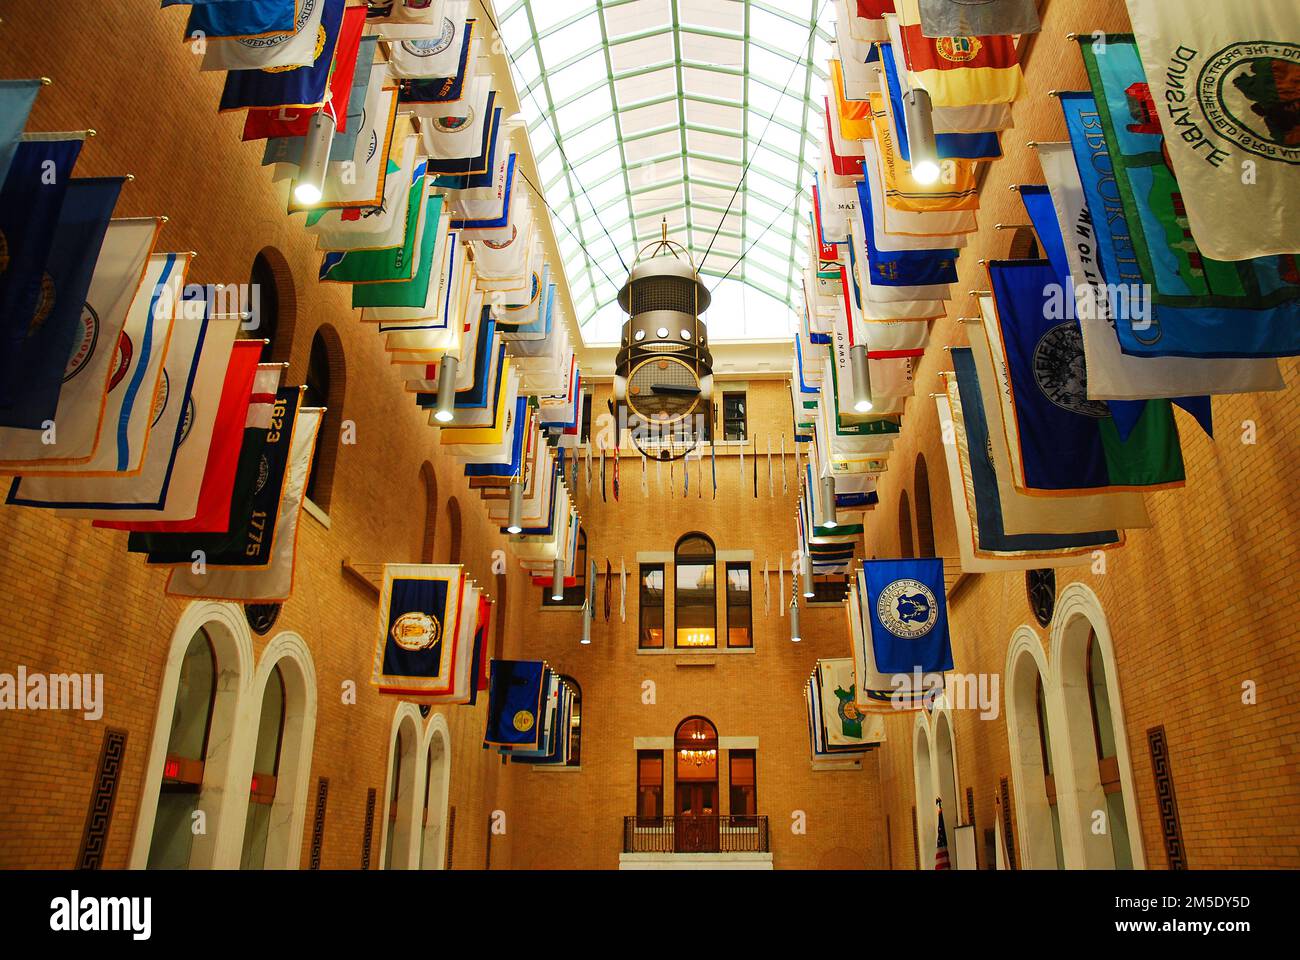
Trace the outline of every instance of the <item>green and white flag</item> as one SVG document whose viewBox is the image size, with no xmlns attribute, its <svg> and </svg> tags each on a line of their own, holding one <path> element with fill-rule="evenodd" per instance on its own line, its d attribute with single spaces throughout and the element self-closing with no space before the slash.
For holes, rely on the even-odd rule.
<svg viewBox="0 0 1300 960">
<path fill-rule="evenodd" d="M 1165 145 L 1176 176 L 1191 233 L 1204 256 L 1227 262 L 1300 251 L 1300 217 L 1283 215 L 1300 195 L 1300 118 L 1295 109 L 1300 77 L 1300 4 L 1276 0 L 1247 0 L 1210 4 L 1194 0 L 1126 0 L 1150 90 L 1150 104 L 1166 134 Z"/>
</svg>

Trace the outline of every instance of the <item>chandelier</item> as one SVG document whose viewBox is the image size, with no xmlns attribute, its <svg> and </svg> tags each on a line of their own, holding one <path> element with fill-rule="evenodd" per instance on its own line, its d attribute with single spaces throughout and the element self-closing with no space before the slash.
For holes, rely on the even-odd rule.
<svg viewBox="0 0 1300 960">
<path fill-rule="evenodd" d="M 641 249 L 617 300 L 627 314 L 615 363 L 614 403 L 626 405 L 634 420 L 628 424 L 634 446 L 645 456 L 660 460 L 678 460 L 688 455 L 704 437 L 712 418 L 712 362 L 705 326 L 700 317 L 712 300 L 686 247 L 668 239 L 667 220 L 663 222 L 661 239 Z"/>
</svg>

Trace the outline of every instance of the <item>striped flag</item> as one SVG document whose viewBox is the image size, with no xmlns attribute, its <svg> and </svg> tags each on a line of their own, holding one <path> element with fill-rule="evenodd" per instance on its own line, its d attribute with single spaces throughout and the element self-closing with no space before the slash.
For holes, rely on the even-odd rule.
<svg viewBox="0 0 1300 960">
<path fill-rule="evenodd" d="M 941 803 L 937 801 L 938 811 L 938 822 L 934 870 L 947 870 L 951 869 L 947 845 L 947 839 Z"/>
</svg>

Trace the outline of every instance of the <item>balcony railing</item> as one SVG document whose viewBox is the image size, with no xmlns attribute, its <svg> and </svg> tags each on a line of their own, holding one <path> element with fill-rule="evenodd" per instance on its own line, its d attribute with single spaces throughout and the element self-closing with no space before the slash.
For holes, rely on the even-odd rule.
<svg viewBox="0 0 1300 960">
<path fill-rule="evenodd" d="M 768 817 L 764 816 L 718 816 L 646 817 L 629 816 L 624 819 L 623 853 L 733 853 L 738 852 L 769 853 Z"/>
</svg>

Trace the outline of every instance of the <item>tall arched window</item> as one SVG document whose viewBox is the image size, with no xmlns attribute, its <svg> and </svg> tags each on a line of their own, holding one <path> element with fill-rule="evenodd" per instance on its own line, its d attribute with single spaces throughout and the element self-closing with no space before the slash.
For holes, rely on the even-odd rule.
<svg viewBox="0 0 1300 960">
<path fill-rule="evenodd" d="M 573 691 L 574 695 L 573 706 L 570 720 L 569 739 L 569 757 L 566 766 L 581 767 L 582 694 L 581 686 L 570 676 L 562 674 L 561 678 Z"/>
<path fill-rule="evenodd" d="M 677 543 L 674 554 L 675 574 L 674 608 L 675 647 L 717 647 L 716 627 L 717 611 L 716 588 L 716 552 L 713 542 L 703 534 L 694 533 L 683 536 Z"/>
<path fill-rule="evenodd" d="M 715 725 L 702 715 L 685 718 L 678 726 L 674 735 L 675 831 L 675 849 L 679 852 L 705 852 L 717 850 L 719 837 L 718 734 Z"/>
<path fill-rule="evenodd" d="M 282 674 L 278 666 L 273 668 L 263 696 L 254 759 L 241 859 L 241 869 L 264 869 L 267 843 L 273 806 L 276 796 L 285 721 L 285 688 Z"/>
<path fill-rule="evenodd" d="M 425 496 L 425 520 L 423 528 L 420 555 L 420 562 L 426 564 L 434 563 L 437 520 L 437 477 L 433 466 L 428 460 L 422 464 L 420 474 Z"/>
<path fill-rule="evenodd" d="M 247 316 L 241 329 L 239 336 L 266 340 L 260 360 L 269 363 L 275 355 L 280 313 L 280 299 L 276 275 L 265 250 L 256 256 L 251 269 Z"/>
<path fill-rule="evenodd" d="M 1100 785 L 1104 794 L 1114 865 L 1118 869 L 1133 869 L 1133 863 L 1112 715 L 1108 677 L 1095 630 L 1090 630 L 1087 651 L 1087 676 L 1094 745 Z"/>
<path fill-rule="evenodd" d="M 934 787 L 937 797 L 941 799 L 945 822 L 945 828 L 950 838 L 961 820 L 958 799 L 954 738 L 950 714 L 947 710 L 938 710 L 934 717 Z M 955 845 L 950 841 L 950 858 L 956 863 Z"/>
<path fill-rule="evenodd" d="M 390 748 L 391 756 L 386 796 L 387 802 L 384 859 L 384 869 L 407 869 L 411 868 L 413 813 L 420 809 L 417 805 L 417 761 L 419 748 L 418 713 L 412 705 L 404 703 L 398 706 L 396 726 Z"/>
<path fill-rule="evenodd" d="M 907 491 L 905 490 L 900 493 L 898 520 L 899 540 L 900 546 L 898 555 L 902 558 L 913 558 L 915 555 L 913 543 L 912 526 L 910 503 Z"/>
<path fill-rule="evenodd" d="M 1035 697 L 1038 731 L 1038 738 L 1041 754 L 1044 787 L 1051 824 L 1055 854 L 1056 867 L 1062 870 L 1064 863 L 1060 815 L 1055 780 L 1055 768 L 1053 763 L 1051 737 L 1044 686 L 1041 674 L 1038 674 Z"/>
<path fill-rule="evenodd" d="M 423 801 L 419 863 L 421 869 L 442 870 L 445 866 L 445 856 L 450 789 L 450 754 L 448 733 L 445 721 L 440 714 L 435 714 L 426 733 L 426 777 Z"/>
<path fill-rule="evenodd" d="M 346 375 L 341 342 L 332 325 L 322 324 L 314 336 L 310 351 L 302 407 L 328 407 L 321 425 L 313 457 L 306 495 L 321 510 L 328 512 L 342 424 Z"/>
<path fill-rule="evenodd" d="M 462 531 L 461 512 L 457 498 L 453 496 L 447 500 L 447 514 L 449 541 L 448 546 L 448 563 L 457 564 L 461 562 Z"/>
<path fill-rule="evenodd" d="M 917 556 L 922 557 L 934 557 L 936 554 L 927 464 L 923 454 L 917 454 L 914 472 L 914 489 L 917 538 Z"/>
<path fill-rule="evenodd" d="M 932 754 L 930 735 L 925 713 L 921 711 L 917 713 L 913 731 L 913 764 L 917 870 L 933 869 L 937 830 Z"/>
<path fill-rule="evenodd" d="M 162 781 L 148 857 L 149 869 L 185 869 L 191 866 L 191 850 L 194 839 L 193 815 L 199 808 L 212 729 L 218 672 L 216 657 L 207 630 L 200 628 L 193 636 L 183 658 L 168 741 Z"/>
</svg>

